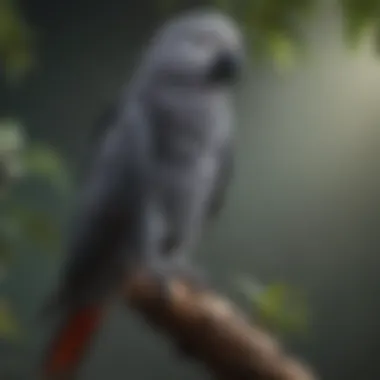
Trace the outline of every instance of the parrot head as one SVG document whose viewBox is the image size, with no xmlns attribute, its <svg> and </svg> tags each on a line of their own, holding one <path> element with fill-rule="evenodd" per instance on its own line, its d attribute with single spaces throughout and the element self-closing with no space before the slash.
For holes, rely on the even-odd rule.
<svg viewBox="0 0 380 380">
<path fill-rule="evenodd" d="M 241 71 L 244 59 L 244 42 L 240 30 L 233 20 L 226 15 L 211 9 L 188 11 L 168 21 L 157 33 L 153 39 L 147 62 L 152 63 L 148 66 L 148 71 L 155 81 L 177 84 L 203 85 L 227 85 L 235 82 Z"/>
</svg>

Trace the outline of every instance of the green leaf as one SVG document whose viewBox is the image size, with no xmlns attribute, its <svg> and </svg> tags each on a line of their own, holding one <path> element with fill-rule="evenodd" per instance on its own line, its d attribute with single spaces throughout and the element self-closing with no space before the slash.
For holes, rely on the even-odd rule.
<svg viewBox="0 0 380 380">
<path fill-rule="evenodd" d="M 55 252 L 59 249 L 60 243 L 60 231 L 57 225 L 54 220 L 47 215 L 40 213 L 36 213 L 28 220 L 26 220 L 24 226 L 23 225 L 24 238 L 34 244 L 39 248 L 47 252 L 51 253 Z"/>
<path fill-rule="evenodd" d="M 276 283 L 266 286 L 264 286 L 255 281 L 246 278 L 239 281 L 239 286 L 251 302 L 255 316 L 261 324 L 280 333 L 308 333 L 310 316 L 305 297 L 303 297 L 301 292 L 293 288 L 286 284 L 280 283 Z"/>
<path fill-rule="evenodd" d="M 5 64 L 6 79 L 12 84 L 26 75 L 32 67 L 33 61 L 33 53 L 35 34 L 23 18 L 16 1 L 12 0 L 0 0 L 0 58 Z"/>
<path fill-rule="evenodd" d="M 281 73 L 287 72 L 295 67 L 296 59 L 298 53 L 295 42 L 284 34 L 279 32 L 270 32 L 268 39 L 268 50 L 270 55 L 273 59 L 274 64 L 276 69 Z"/>
<path fill-rule="evenodd" d="M 357 49 L 360 43 L 364 38 L 366 36 L 372 33 L 375 28 L 376 24 L 376 20 L 372 16 L 368 17 L 361 17 L 355 14 L 350 17 L 346 19 L 345 24 L 344 36 L 346 41 L 347 46 L 352 49 Z"/>
<path fill-rule="evenodd" d="M 4 339 L 10 342 L 14 342 L 18 341 L 22 338 L 23 334 L 21 327 L 9 304 L 6 299 L 2 298 L 0 300 L 0 339 Z"/>
<path fill-rule="evenodd" d="M 65 193 L 69 190 L 70 186 L 69 174 L 64 162 L 58 153 L 53 149 L 47 146 L 40 144 L 34 144 L 26 150 L 24 158 L 24 164 L 27 169 L 29 174 L 32 175 L 42 177 L 49 181 L 58 191 Z"/>
<path fill-rule="evenodd" d="M 307 309 L 306 300 L 301 297 L 293 288 L 285 284 L 277 283 L 268 286 L 265 292 L 264 291 L 257 303 L 257 309 L 259 318 L 263 323 L 268 325 L 283 332 L 306 332 L 308 325 L 309 314 Z"/>
<path fill-rule="evenodd" d="M 11 212 L 10 219 L 14 221 L 14 224 L 18 226 L 19 230 L 19 238 L 27 240 L 30 244 L 34 244 L 37 248 L 50 253 L 54 253 L 58 251 L 61 243 L 61 231 L 56 221 L 50 215 L 39 210 L 30 209 L 26 207 L 14 207 Z"/>
<path fill-rule="evenodd" d="M 21 124 L 17 120 L 10 118 L 4 118 L 0 120 L 0 157 L 7 155 L 12 154 L 21 150 L 25 147 L 25 139 L 24 130 Z"/>
<path fill-rule="evenodd" d="M 23 174 L 23 168 L 21 158 L 22 151 L 25 145 L 25 137 L 23 129 L 21 125 L 17 120 L 9 118 L 0 120 L 0 189 L 3 195 L 13 180 L 22 176 Z"/>
</svg>

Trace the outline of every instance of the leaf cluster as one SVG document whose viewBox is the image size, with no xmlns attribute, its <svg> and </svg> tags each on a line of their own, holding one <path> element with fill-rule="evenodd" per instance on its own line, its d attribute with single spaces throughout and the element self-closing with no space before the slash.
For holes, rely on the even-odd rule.
<svg viewBox="0 0 380 380">
<path fill-rule="evenodd" d="M 297 59 L 306 52 L 301 25 L 305 25 L 315 14 L 321 1 L 315 0 L 210 0 L 205 3 L 219 7 L 235 17 L 242 27 L 255 58 L 267 58 L 278 70 L 282 71 L 292 68 Z M 371 31 L 375 37 L 376 49 L 379 49 L 380 27 L 380 0 L 336 0 L 337 8 L 341 10 L 343 17 L 343 32 L 348 47 L 357 47 L 361 41 L 366 32 Z M 165 0 L 165 9 L 172 11 L 181 9 L 189 3 L 185 0 Z"/>
<path fill-rule="evenodd" d="M 41 252 L 54 253 L 59 251 L 60 245 L 60 226 L 56 217 L 53 213 L 36 206 L 34 200 L 30 197 L 21 197 L 18 189 L 23 188 L 32 180 L 39 180 L 39 190 L 47 186 L 59 203 L 67 195 L 71 187 L 69 173 L 64 161 L 55 149 L 43 144 L 28 141 L 23 128 L 17 121 L 10 119 L 2 119 L 0 123 L 0 284 L 5 280 L 8 269 L 13 259 L 24 250 L 26 243 L 29 251 L 34 249 Z M 14 337 L 15 324 L 12 325 L 10 307 L 7 300 L 0 300 L 0 337 Z"/>
</svg>

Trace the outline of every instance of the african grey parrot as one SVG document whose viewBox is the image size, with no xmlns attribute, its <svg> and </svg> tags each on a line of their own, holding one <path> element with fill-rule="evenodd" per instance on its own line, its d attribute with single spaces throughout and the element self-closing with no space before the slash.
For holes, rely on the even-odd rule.
<svg viewBox="0 0 380 380">
<path fill-rule="evenodd" d="M 154 36 L 145 52 L 128 86 L 116 105 L 104 116 L 105 129 L 103 142 L 79 202 L 80 210 L 68 250 L 68 260 L 54 304 L 63 320 L 49 347 L 43 369 L 46 377 L 60 375 L 74 368 L 93 334 L 98 330 L 110 299 L 121 292 L 121 284 L 134 262 L 143 263 L 164 277 L 183 271 L 184 275 L 192 273 L 187 259 L 199 240 L 204 222 L 222 206 L 231 171 L 234 115 L 234 90 L 244 59 L 244 45 L 238 26 L 226 15 L 210 8 L 185 12 L 164 24 Z"/>
</svg>

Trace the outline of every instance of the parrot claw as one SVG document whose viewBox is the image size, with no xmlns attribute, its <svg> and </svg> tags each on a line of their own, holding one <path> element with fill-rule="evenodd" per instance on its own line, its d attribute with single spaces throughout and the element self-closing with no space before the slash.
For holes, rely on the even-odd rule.
<svg viewBox="0 0 380 380">
<path fill-rule="evenodd" d="M 171 295 L 171 289 L 170 282 L 175 279 L 182 280 L 191 286 L 196 291 L 204 291 L 208 286 L 205 274 L 199 269 L 192 266 L 184 260 L 173 259 L 173 260 L 156 263 L 149 265 L 148 270 L 156 278 L 162 296 L 164 300 L 169 300 Z"/>
<path fill-rule="evenodd" d="M 196 267 L 196 268 L 186 261 L 181 258 L 179 259 L 175 259 L 170 262 L 171 270 L 171 275 L 181 280 L 183 280 L 194 288 L 195 290 L 200 291 L 205 290 L 208 286 L 205 273 L 201 269 Z"/>
<path fill-rule="evenodd" d="M 170 282 L 173 278 L 169 270 L 167 263 L 161 262 L 155 262 L 149 264 L 147 268 L 148 270 L 153 276 L 157 282 L 162 297 L 164 301 L 169 301 L 171 296 L 171 291 Z"/>
</svg>

